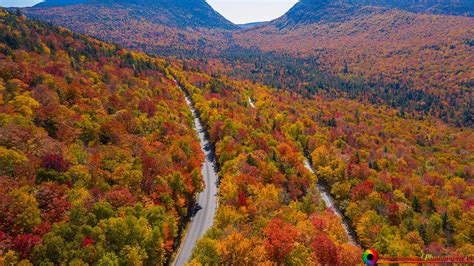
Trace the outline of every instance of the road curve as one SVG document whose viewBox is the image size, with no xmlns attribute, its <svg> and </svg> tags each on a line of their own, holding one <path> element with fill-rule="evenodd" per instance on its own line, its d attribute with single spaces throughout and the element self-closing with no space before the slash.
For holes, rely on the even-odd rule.
<svg viewBox="0 0 474 266">
<path fill-rule="evenodd" d="M 192 104 L 191 100 L 184 90 L 186 95 L 185 99 L 193 115 L 194 121 L 194 126 L 200 140 L 200 144 L 203 152 L 205 155 L 205 161 L 202 167 L 202 174 L 204 178 L 205 187 L 203 191 L 199 194 L 197 203 L 202 207 L 192 219 L 180 246 L 179 250 L 173 265 L 181 266 L 188 262 L 192 254 L 192 251 L 195 246 L 197 241 L 205 234 L 208 229 L 212 226 L 218 203 L 217 196 L 217 188 L 218 176 L 216 170 L 215 160 L 203 127 L 198 115 Z"/>
</svg>

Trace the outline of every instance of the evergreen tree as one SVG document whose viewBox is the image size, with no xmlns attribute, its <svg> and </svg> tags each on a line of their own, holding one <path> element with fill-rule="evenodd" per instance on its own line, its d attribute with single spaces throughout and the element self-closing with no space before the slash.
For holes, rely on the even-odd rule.
<svg viewBox="0 0 474 266">
<path fill-rule="evenodd" d="M 431 214 L 436 212 L 436 210 L 437 212 L 436 207 L 432 199 L 430 198 L 428 202 L 428 213 Z"/>
<path fill-rule="evenodd" d="M 412 202 L 412 207 L 415 212 L 419 212 L 420 214 L 421 210 L 421 206 L 419 201 L 417 197 L 415 195 Z"/>
</svg>

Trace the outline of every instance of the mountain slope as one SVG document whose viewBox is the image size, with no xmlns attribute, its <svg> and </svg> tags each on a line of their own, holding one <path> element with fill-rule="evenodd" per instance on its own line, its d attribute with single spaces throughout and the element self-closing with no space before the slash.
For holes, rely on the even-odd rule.
<svg viewBox="0 0 474 266">
<path fill-rule="evenodd" d="M 293 24 L 298 23 L 307 23 L 316 22 L 322 20 L 327 20 L 333 22 L 352 15 L 357 14 L 364 10 L 364 12 L 371 12 L 364 7 L 376 7 L 384 9 L 397 9 L 414 13 L 441 14 L 445 15 L 474 16 L 474 0 L 428 0 L 424 1 L 410 0 L 301 0 L 282 17 L 279 21 L 286 21 Z"/>
<path fill-rule="evenodd" d="M 192 116 L 184 99 L 184 95 L 165 74 L 165 61 L 130 51 L 70 31 L 12 15 L 0 9 L 0 265 L 16 265 L 20 260 L 28 259 L 36 263 L 67 264 L 73 260 L 80 264 L 95 264 L 99 262 L 116 264 L 165 264 L 173 252 L 176 239 L 188 216 L 187 208 L 195 203 L 194 194 L 202 189 L 201 164 L 204 160 L 198 140 L 192 127 Z"/>
<path fill-rule="evenodd" d="M 88 0 L 47 0 L 37 4 L 36 7 L 48 7 L 59 6 L 63 6 L 79 4 L 84 3 L 90 1 Z"/>
<path fill-rule="evenodd" d="M 61 1 L 47 1 L 32 8 L 24 9 L 25 13 L 29 16 L 54 23 L 101 39 L 114 42 L 130 48 L 155 52 L 175 54 L 175 51 L 192 51 L 208 49 L 206 43 L 212 43 L 216 46 L 224 39 L 224 32 L 238 28 L 215 11 L 203 0 L 131 0 L 112 0 L 106 1 L 92 0 L 71 1 L 65 4 Z"/>
<path fill-rule="evenodd" d="M 216 148 L 216 158 L 220 165 L 219 206 L 213 227 L 198 244 L 193 255 L 193 261 L 205 265 L 262 263 L 275 262 L 287 265 L 355 265 L 360 263 L 360 251 L 347 244 L 347 236 L 336 216 L 325 206 L 314 185 L 317 180 L 322 180 L 354 230 L 362 247 L 372 247 L 384 257 L 409 257 L 430 254 L 434 256 L 466 256 L 474 253 L 472 244 L 473 190 L 473 130 L 456 128 L 437 121 L 423 121 L 398 117 L 396 110 L 344 99 L 329 100 L 318 97 L 305 98 L 296 93 L 275 90 L 261 85 L 248 82 L 237 82 L 223 77 L 217 78 L 190 71 L 178 73 L 177 80 L 187 88 L 209 134 L 210 141 Z M 309 156 L 316 175 L 311 175 L 303 166 L 303 152 Z"/>
<path fill-rule="evenodd" d="M 380 83 L 379 89 L 354 91 L 350 87 L 344 92 L 364 101 L 389 105 L 422 116 L 433 115 L 458 125 L 474 126 L 472 89 L 474 84 L 474 45 L 474 17 L 420 14 L 387 7 L 373 6 L 357 6 L 333 2 L 318 5 L 304 1 L 297 5 L 284 16 L 267 24 L 234 34 L 234 41 L 246 48 L 257 47 L 265 51 L 274 51 L 304 58 L 306 57 L 317 58 L 318 65 L 313 67 L 321 67 L 348 80 L 366 79 L 371 83 Z M 303 77 L 300 81 L 301 86 L 315 90 L 319 87 L 318 82 L 311 83 L 311 77 L 302 72 L 294 74 Z"/>
<path fill-rule="evenodd" d="M 201 27 L 208 28 L 233 29 L 237 27 L 227 20 L 218 13 L 204 0 L 104 0 L 71 0 L 66 2 L 57 0 L 48 0 L 35 6 L 37 8 L 57 7 L 74 6 L 80 9 L 85 6 L 100 8 L 125 9 L 130 9 L 128 15 L 128 19 L 146 20 L 156 24 L 160 24 L 169 26 L 188 27 Z M 77 6 L 79 4 L 82 6 Z"/>
</svg>

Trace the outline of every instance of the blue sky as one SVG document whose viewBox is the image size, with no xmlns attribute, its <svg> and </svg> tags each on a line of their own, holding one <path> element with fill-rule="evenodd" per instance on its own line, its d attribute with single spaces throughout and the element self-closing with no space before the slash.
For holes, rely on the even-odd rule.
<svg viewBox="0 0 474 266">
<path fill-rule="evenodd" d="M 267 21 L 278 17 L 282 15 L 295 4 L 299 0 L 207 0 L 208 3 L 224 16 L 231 21 L 238 24 L 261 21 Z M 9 7 L 15 6 L 20 7 L 31 6 L 37 3 L 41 2 L 41 0 L 0 0 L 0 6 Z"/>
</svg>

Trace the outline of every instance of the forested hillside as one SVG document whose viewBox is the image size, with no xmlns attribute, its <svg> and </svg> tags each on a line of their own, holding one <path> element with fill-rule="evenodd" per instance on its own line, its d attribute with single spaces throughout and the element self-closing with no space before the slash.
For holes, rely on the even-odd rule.
<svg viewBox="0 0 474 266">
<path fill-rule="evenodd" d="M 200 167 L 203 159 L 197 138 L 192 128 L 192 117 L 181 92 L 165 75 L 163 61 L 130 51 L 61 29 L 15 16 L 0 9 L 0 265 L 15 265 L 24 259 L 36 263 L 72 264 L 130 265 L 142 263 L 155 265 L 165 263 L 173 252 L 178 233 L 197 192 L 202 189 Z"/>
<path fill-rule="evenodd" d="M 280 86 L 301 91 L 316 91 L 320 94 L 339 97 L 344 96 L 365 102 L 382 104 L 398 108 L 402 113 L 423 118 L 434 116 L 458 126 L 472 126 L 474 122 L 473 100 L 474 52 L 474 18 L 420 14 L 377 7 L 365 7 L 357 8 L 344 6 L 318 7 L 302 4 L 293 8 L 284 16 L 267 25 L 234 34 L 235 42 L 248 48 L 257 47 L 266 51 L 274 51 L 300 57 L 303 62 L 303 67 L 289 67 L 277 69 L 283 76 Z M 341 79 L 343 84 L 333 88 L 337 89 L 335 96 L 312 72 L 310 68 L 317 68 L 332 73 Z M 254 72 L 266 75 L 273 68 L 259 64 Z M 298 81 L 295 86 L 285 83 L 296 76 Z"/>
<path fill-rule="evenodd" d="M 187 53 L 213 51 L 226 42 L 226 33 L 238 27 L 227 20 L 209 6 L 205 0 L 92 0 L 74 1 L 70 3 L 59 1 L 49 0 L 23 11 L 29 16 L 60 25 L 81 33 L 96 37 L 106 41 L 110 41 L 132 49 L 162 54 L 175 55 L 181 53 Z"/>
<path fill-rule="evenodd" d="M 0 11 L 0 264 L 16 264 L 23 260 L 39 264 L 157 265 L 169 262 L 195 196 L 202 187 L 201 165 L 203 158 L 192 124 L 193 117 L 175 80 L 188 93 L 204 127 L 219 167 L 218 208 L 213 226 L 195 247 L 191 264 L 216 265 L 280 264 L 285 265 L 353 265 L 359 263 L 362 248 L 375 248 L 381 256 L 474 255 L 474 152 L 474 130 L 443 123 L 432 110 L 452 111 L 458 114 L 466 111 L 457 108 L 422 109 L 424 98 L 417 98 L 416 90 L 435 96 L 451 84 L 467 81 L 467 85 L 449 88 L 454 100 L 466 104 L 472 101 L 469 79 L 470 42 L 457 43 L 452 52 L 438 62 L 451 66 L 457 74 L 450 80 L 432 76 L 444 84 L 435 90 L 414 72 L 406 71 L 408 87 L 384 87 L 379 84 L 399 84 L 391 67 L 379 80 L 371 80 L 370 67 L 362 68 L 362 61 L 337 67 L 338 55 L 321 60 L 325 52 L 315 55 L 302 49 L 299 57 L 285 53 L 265 53 L 255 48 L 238 48 L 225 60 L 218 58 L 196 58 L 189 60 L 162 59 L 135 52 L 66 30 Z M 403 17 L 435 23 L 439 20 L 452 23 L 444 29 L 451 34 L 445 39 L 439 32 L 440 41 L 460 38 L 470 33 L 456 31 L 472 24 L 471 18 L 424 15 L 390 10 L 388 19 L 369 17 L 376 20 L 362 26 L 371 29 L 381 20 Z M 284 40 L 293 33 L 270 25 L 239 33 L 239 42 L 249 44 L 245 34 L 252 34 L 265 50 L 284 43 L 266 41 L 260 31 L 268 30 L 276 40 Z M 351 243 L 340 218 L 324 203 L 317 186 L 318 182 L 326 187 L 355 235 L 355 243 Z M 336 38 L 345 39 L 332 32 L 351 29 L 351 25 L 342 23 L 322 28 Z M 415 98 L 388 98 L 396 89 L 405 90 Z M 286 88 L 281 90 L 241 79 L 255 79 Z M 305 158 L 309 159 L 316 173 L 312 174 L 304 167 Z M 428 53 L 425 58 L 442 72 L 451 68 L 439 67 Z M 416 114 L 431 115 L 430 120 L 410 118 Z M 418 104 L 404 112 L 405 101 Z M 392 47 L 381 39 L 374 38 L 382 43 L 379 48 Z M 307 32 L 308 28 L 294 28 L 294 33 Z M 240 59 L 238 53 L 256 52 Z M 355 32 L 347 38 L 363 39 Z M 312 81 L 299 80 L 301 73 Z M 227 77 L 221 73 L 228 73 L 240 78 Z M 319 96 L 316 87 L 326 91 Z M 304 60 L 308 54 L 314 61 Z"/>
<path fill-rule="evenodd" d="M 50 7 L 56 7 L 75 6 L 68 10 L 77 12 L 77 8 L 81 9 L 94 8 L 101 8 L 113 10 L 128 9 L 129 13 L 128 19 L 146 20 L 156 24 L 167 26 L 182 27 L 201 27 L 211 29 L 233 29 L 237 28 L 236 26 L 223 17 L 210 6 L 206 1 L 200 0 L 75 0 L 69 1 L 47 0 L 36 5 L 35 8 Z M 53 9 L 56 10 L 63 10 L 61 9 Z"/>
<path fill-rule="evenodd" d="M 278 91 L 264 86 L 194 73 L 177 71 L 178 80 L 186 86 L 209 132 L 211 141 L 215 146 L 217 159 L 221 165 L 220 204 L 214 226 L 199 243 L 193 257 L 194 261 L 205 264 L 226 263 L 246 264 L 252 261 L 263 262 L 271 261 L 286 264 L 312 264 L 345 265 L 357 263 L 358 249 L 347 243 L 348 239 L 334 214 L 326 209 L 315 188 L 318 179 L 325 183 L 354 230 L 361 247 L 373 247 L 384 256 L 420 256 L 424 253 L 436 256 L 474 254 L 473 207 L 474 185 L 472 181 L 474 132 L 451 127 L 439 121 L 431 122 L 400 118 L 396 109 L 376 107 L 344 99 L 324 100 L 318 97 L 307 99 L 296 93 Z M 309 157 L 318 177 L 312 175 L 303 167 L 304 153 Z M 255 102 L 255 109 L 249 104 L 248 97 Z"/>
<path fill-rule="evenodd" d="M 207 128 L 210 140 L 215 148 L 217 162 L 220 166 L 219 205 L 213 228 L 208 231 L 207 236 L 199 242 L 192 258 L 192 263 L 200 263 L 204 265 L 216 265 L 221 264 L 242 265 L 268 263 L 274 263 L 290 265 L 308 264 L 343 265 L 354 265 L 360 261 L 361 248 L 349 243 L 349 239 L 342 226 L 340 218 L 327 208 L 318 193 L 316 185 L 317 177 L 310 174 L 303 164 L 304 160 L 303 153 L 298 150 L 298 145 L 281 130 L 280 125 L 285 116 L 286 110 L 266 109 L 260 102 L 255 109 L 249 105 L 248 97 L 254 97 L 258 91 L 246 90 L 247 83 L 233 82 L 224 78 L 214 79 L 206 75 L 194 72 L 183 72 L 175 70 L 171 71 L 185 87 L 190 94 Z M 271 99 L 266 103 L 272 105 Z"/>
<path fill-rule="evenodd" d="M 318 95 L 335 99 L 343 97 L 367 103 L 389 106 L 398 109 L 401 117 L 424 119 L 435 117 L 459 127 L 470 127 L 474 125 L 473 81 L 474 47 L 474 24 L 472 0 L 444 1 L 354 0 L 305 0 L 298 3 L 281 18 L 246 29 L 239 29 L 210 11 L 210 7 L 200 1 L 182 0 L 173 5 L 164 0 L 154 3 L 136 0 L 130 3 L 119 0 L 99 2 L 88 0 L 79 5 L 53 6 L 43 5 L 23 10 L 27 15 L 54 23 L 131 48 L 173 57 L 183 57 L 193 61 L 199 61 L 200 70 L 208 70 L 208 74 L 221 73 L 241 79 L 248 79 L 287 90 L 296 91 L 306 95 Z"/>
<path fill-rule="evenodd" d="M 386 9 L 397 9 L 407 11 L 414 13 L 437 14 L 464 16 L 474 16 L 474 0 L 409 0 L 301 0 L 285 15 L 285 19 L 298 23 L 302 21 L 309 23 L 327 18 L 333 21 L 335 17 L 343 18 L 345 13 L 345 17 L 352 12 L 369 11 L 363 7 L 380 7 Z M 343 13 L 338 13 L 342 6 L 347 10 Z M 333 12 L 329 13 L 325 13 L 329 7 Z"/>
</svg>

